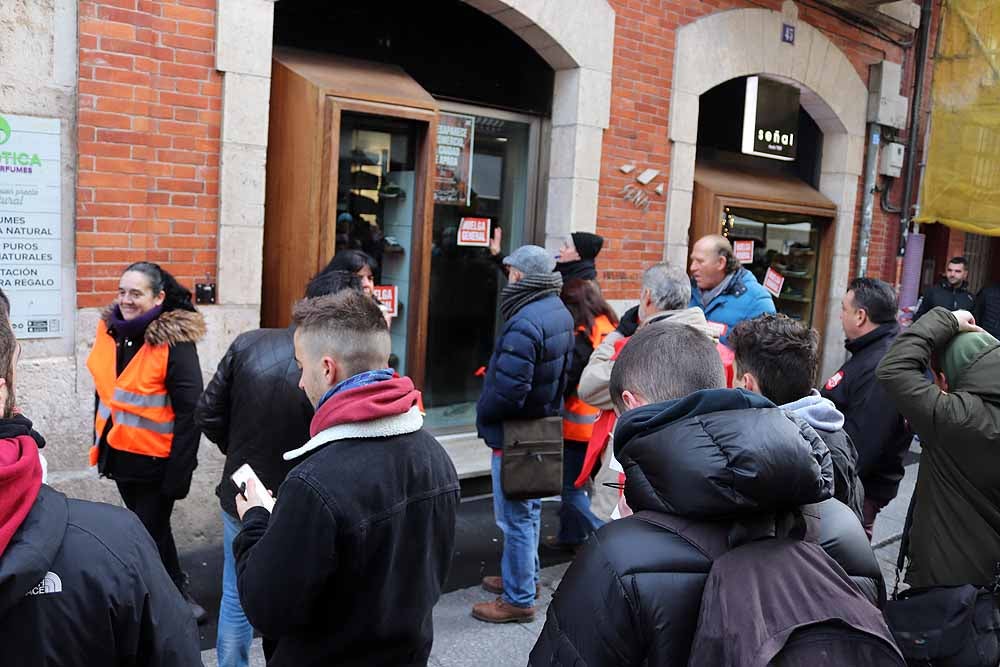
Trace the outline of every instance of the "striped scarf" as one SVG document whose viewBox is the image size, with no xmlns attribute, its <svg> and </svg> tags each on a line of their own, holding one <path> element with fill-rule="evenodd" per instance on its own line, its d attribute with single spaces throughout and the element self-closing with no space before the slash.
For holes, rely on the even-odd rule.
<svg viewBox="0 0 1000 667">
<path fill-rule="evenodd" d="M 553 271 L 552 273 L 534 273 L 526 275 L 518 282 L 506 285 L 502 290 L 500 309 L 504 320 L 508 320 L 522 308 L 526 305 L 549 295 L 558 295 L 563 285 L 562 275 Z"/>
</svg>

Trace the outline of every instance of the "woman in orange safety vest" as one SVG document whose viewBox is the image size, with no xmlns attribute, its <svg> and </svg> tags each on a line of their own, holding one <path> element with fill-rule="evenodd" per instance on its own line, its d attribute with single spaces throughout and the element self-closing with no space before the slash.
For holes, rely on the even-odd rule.
<svg viewBox="0 0 1000 667">
<path fill-rule="evenodd" d="M 573 317 L 576 333 L 572 358 L 567 374 L 563 413 L 564 452 L 563 457 L 563 488 L 559 513 L 560 525 L 557 537 L 548 544 L 557 548 L 573 548 L 580 545 L 592 533 L 604 523 L 591 512 L 589 496 L 585 490 L 576 488 L 574 483 L 581 470 L 593 427 L 601 411 L 581 401 L 577 395 L 577 389 L 581 375 L 593 351 L 618 324 L 618 318 L 593 281 L 575 278 L 567 281 L 562 288 L 561 298 Z"/>
<path fill-rule="evenodd" d="M 200 433 L 193 419 L 194 408 L 204 386 L 195 343 L 206 333 L 204 319 L 191 302 L 191 292 L 179 285 L 173 276 L 152 262 L 138 262 L 128 266 L 120 278 L 117 300 L 103 311 L 87 366 L 95 381 L 96 397 L 94 440 L 90 452 L 90 465 L 97 465 L 101 475 L 115 480 L 125 505 L 139 517 L 157 545 L 166 570 L 189 603 L 199 622 L 206 617 L 205 611 L 188 595 L 186 576 L 181 570 L 170 523 L 174 502 L 187 496 L 196 464 Z"/>
</svg>

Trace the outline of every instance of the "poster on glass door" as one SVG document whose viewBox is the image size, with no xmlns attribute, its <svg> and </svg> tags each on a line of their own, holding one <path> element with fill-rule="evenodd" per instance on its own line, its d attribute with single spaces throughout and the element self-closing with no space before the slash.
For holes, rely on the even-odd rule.
<svg viewBox="0 0 1000 667">
<path fill-rule="evenodd" d="M 11 325 L 19 338 L 49 338 L 62 336 L 61 229 L 61 167 L 60 120 L 11 115 L 0 115 L 0 286 L 11 302 Z"/>
<path fill-rule="evenodd" d="M 471 116 L 441 113 L 438 117 L 434 183 L 434 203 L 439 204 L 468 206 L 471 202 L 471 182 L 475 125 L 475 118 Z"/>
</svg>

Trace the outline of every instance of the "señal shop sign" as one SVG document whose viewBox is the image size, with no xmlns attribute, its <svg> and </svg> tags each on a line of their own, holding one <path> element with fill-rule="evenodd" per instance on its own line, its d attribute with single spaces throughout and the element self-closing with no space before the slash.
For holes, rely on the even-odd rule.
<svg viewBox="0 0 1000 667">
<path fill-rule="evenodd" d="M 759 76 L 752 76 L 747 79 L 742 138 L 742 153 L 779 160 L 792 161 L 796 157 L 799 111 L 799 90 L 793 86 Z"/>
</svg>

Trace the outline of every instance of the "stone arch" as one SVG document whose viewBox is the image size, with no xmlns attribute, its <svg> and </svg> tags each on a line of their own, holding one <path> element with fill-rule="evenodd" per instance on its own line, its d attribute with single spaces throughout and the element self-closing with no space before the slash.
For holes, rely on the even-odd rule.
<svg viewBox="0 0 1000 667">
<path fill-rule="evenodd" d="M 672 147 L 667 212 L 665 258 L 682 264 L 686 262 L 693 191 L 700 95 L 729 79 L 757 74 L 779 78 L 801 89 L 801 104 L 824 132 L 819 190 L 837 205 L 834 253 L 830 283 L 818 287 L 831 291 L 822 361 L 824 372 L 838 365 L 843 356 L 839 344 L 842 333 L 837 315 L 841 293 L 847 285 L 859 178 L 863 170 L 868 92 L 864 82 L 846 55 L 817 29 L 797 19 L 794 4 L 787 1 L 784 13 L 763 9 L 741 9 L 711 14 L 677 30 L 669 130 Z M 795 44 L 783 43 L 780 38 L 783 23 L 796 23 Z"/>
<path fill-rule="evenodd" d="M 555 247 L 570 230 L 595 230 L 603 130 L 609 125 L 615 14 L 606 0 L 575 0 L 574 11 L 567 13 L 559 0 L 463 0 L 513 30 L 555 69 L 549 160 L 549 180 L 542 194 L 546 203 L 546 244 Z M 215 67 L 223 72 L 222 139 L 220 169 L 220 215 L 218 237 L 218 297 L 227 312 L 225 339 L 259 322 L 263 241 L 265 171 L 274 10 L 274 0 L 218 0 Z"/>
<path fill-rule="evenodd" d="M 609 126 L 615 15 L 607 0 L 575 0 L 573 11 L 567 11 L 560 0 L 462 0 L 499 21 L 518 35 L 555 69 L 546 209 L 545 244 L 554 250 L 571 231 L 596 231 L 596 226 L 603 132 Z"/>
</svg>

